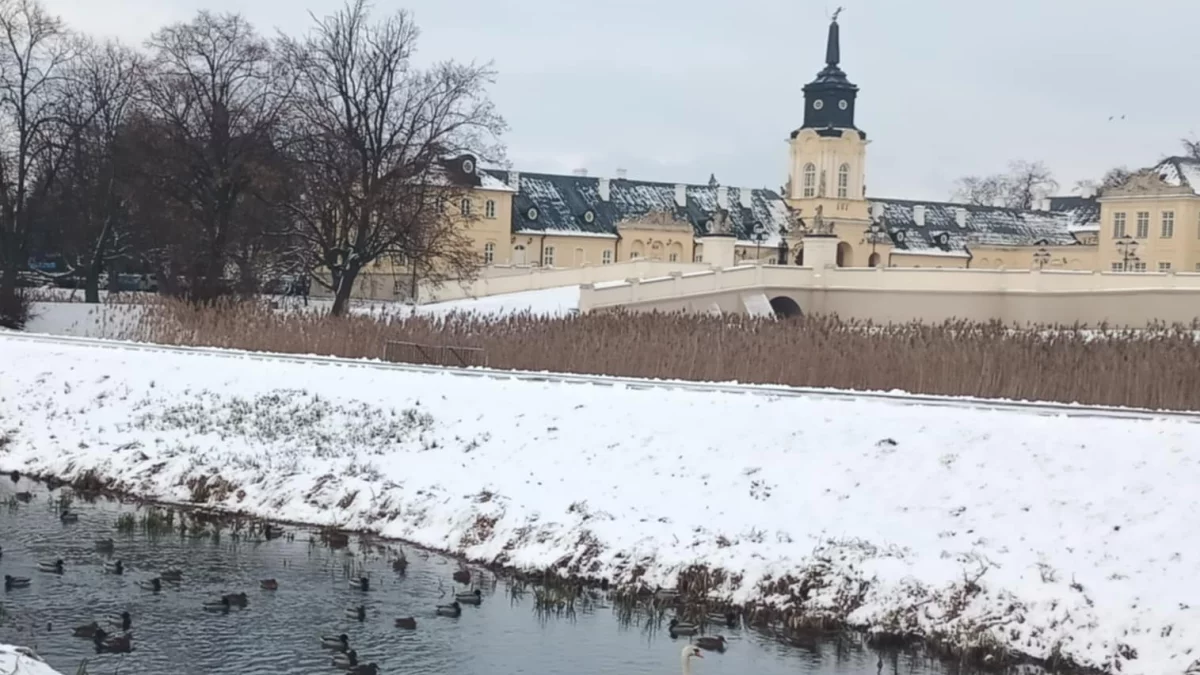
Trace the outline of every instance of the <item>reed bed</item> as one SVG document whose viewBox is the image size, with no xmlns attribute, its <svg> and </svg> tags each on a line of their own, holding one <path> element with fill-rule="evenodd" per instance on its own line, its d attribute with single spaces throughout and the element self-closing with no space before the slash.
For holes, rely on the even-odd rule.
<svg viewBox="0 0 1200 675">
<path fill-rule="evenodd" d="M 599 313 L 550 318 L 525 314 L 498 318 L 464 313 L 436 317 L 378 313 L 334 318 L 296 310 L 278 310 L 257 301 L 200 307 L 157 298 L 153 311 L 140 311 L 124 330 L 122 337 L 164 344 L 197 345 L 282 353 L 302 353 L 358 358 L 381 358 L 387 340 L 485 349 L 489 366 L 495 368 L 704 381 L 776 384 L 858 390 L 900 390 L 913 393 L 1200 411 L 1200 387 L 1194 383 L 1200 368 L 1199 326 L 1152 325 L 1138 331 L 1076 326 L 1034 326 L 1017 329 L 1000 323 L 874 324 L 821 316 L 782 320 L 729 316 Z"/>
</svg>

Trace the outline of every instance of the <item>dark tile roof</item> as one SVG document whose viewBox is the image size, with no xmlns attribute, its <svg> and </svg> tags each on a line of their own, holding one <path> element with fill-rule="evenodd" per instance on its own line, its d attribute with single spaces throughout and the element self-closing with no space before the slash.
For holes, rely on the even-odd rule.
<svg viewBox="0 0 1200 675">
<path fill-rule="evenodd" d="M 706 234 L 706 226 L 718 206 L 719 186 L 701 185 L 685 185 L 686 205 L 681 207 L 676 204 L 676 184 L 608 178 L 609 194 L 607 201 L 601 197 L 601 178 L 593 177 L 519 172 L 519 189 L 514 198 L 513 230 L 520 231 L 573 234 L 615 235 L 621 222 L 656 212 L 666 212 L 691 225 L 697 237 Z M 771 190 L 727 187 L 728 209 L 733 230 L 739 240 L 750 240 L 754 225 L 761 223 L 767 232 L 766 246 L 777 245 L 781 231 L 786 232 L 790 220 L 789 211 L 780 196 Z M 493 177 L 507 181 L 514 175 L 504 171 L 488 170 Z M 749 209 L 742 205 L 742 190 L 749 190 Z M 529 218 L 531 208 L 536 209 L 536 218 Z"/>
<path fill-rule="evenodd" d="M 1038 211 L 938 202 L 928 202 L 894 199 L 870 199 L 873 218 L 883 223 L 898 249 L 925 254 L 949 254 L 966 255 L 972 246 L 1066 246 L 1079 244 L 1072 232 L 1083 229 L 1098 218 L 1099 207 L 1094 202 L 1074 204 L 1061 203 L 1061 210 Z M 918 226 L 914 213 L 917 206 L 925 207 L 924 224 Z M 960 226 L 958 219 L 959 209 L 965 210 L 965 222 Z"/>
</svg>

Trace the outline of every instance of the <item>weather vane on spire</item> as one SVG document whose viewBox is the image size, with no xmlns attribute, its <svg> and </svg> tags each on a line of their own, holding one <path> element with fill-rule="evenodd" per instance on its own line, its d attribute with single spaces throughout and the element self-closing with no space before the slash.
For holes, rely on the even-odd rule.
<svg viewBox="0 0 1200 675">
<path fill-rule="evenodd" d="M 833 12 L 831 20 L 836 23 L 840 14 L 844 10 L 844 6 L 840 6 Z"/>
</svg>

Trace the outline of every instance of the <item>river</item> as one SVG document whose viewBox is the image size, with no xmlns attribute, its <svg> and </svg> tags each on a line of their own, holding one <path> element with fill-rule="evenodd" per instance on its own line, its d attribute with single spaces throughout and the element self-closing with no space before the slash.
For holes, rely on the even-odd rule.
<svg viewBox="0 0 1200 675">
<path fill-rule="evenodd" d="M 320 636 L 346 633 L 361 662 L 376 662 L 382 674 L 415 673 L 467 675 L 579 673 L 634 675 L 674 675 L 681 672 L 679 653 L 687 638 L 671 639 L 664 631 L 648 628 L 645 621 L 625 622 L 604 598 L 565 617 L 537 613 L 529 591 L 519 598 L 510 592 L 511 584 L 484 571 L 474 571 L 484 594 L 481 606 L 464 606 L 460 618 L 437 617 L 433 609 L 460 587 L 450 579 L 458 563 L 439 555 L 404 546 L 409 565 L 403 576 L 392 569 L 393 556 L 375 553 L 352 536 L 349 546 L 338 549 L 310 541 L 313 531 L 285 526 L 290 535 L 265 541 L 260 535 L 185 537 L 175 533 L 153 536 L 140 527 L 118 530 L 119 516 L 142 518 L 146 510 L 112 501 L 75 499 L 68 509 L 79 516 L 78 522 L 62 523 L 56 501 L 62 492 L 25 479 L 14 483 L 5 475 L 0 482 L 0 572 L 31 579 L 31 585 L 0 594 L 0 642 L 32 646 L 54 668 L 71 675 L 86 658 L 89 675 L 125 673 L 276 675 L 335 674 L 330 651 L 320 648 Z M 705 659 L 693 663 L 693 674 L 876 674 L 879 656 L 851 639 L 817 641 L 798 647 L 751 629 L 721 629 L 730 642 L 725 653 L 704 652 Z M 96 655 L 90 640 L 72 637 L 73 628 L 124 611 L 131 613 L 134 652 Z M 932 675 L 946 671 L 915 654 L 884 655 L 884 674 Z M 202 603 L 222 593 L 246 592 L 249 605 L 226 613 L 204 612 Z M 137 585 L 171 566 L 182 570 L 183 579 L 155 594 Z M 350 589 L 346 576 L 361 569 L 373 584 L 367 593 Z M 37 572 L 37 563 L 63 559 L 63 575 Z M 394 628 L 395 617 L 415 616 L 417 630 Z M 346 617 L 346 610 L 359 604 L 367 606 L 364 622 Z M 104 563 L 120 559 L 126 567 L 122 576 L 106 573 Z M 114 553 L 97 552 L 96 540 L 112 537 Z M 262 590 L 259 581 L 270 578 L 279 582 L 277 591 Z"/>
</svg>

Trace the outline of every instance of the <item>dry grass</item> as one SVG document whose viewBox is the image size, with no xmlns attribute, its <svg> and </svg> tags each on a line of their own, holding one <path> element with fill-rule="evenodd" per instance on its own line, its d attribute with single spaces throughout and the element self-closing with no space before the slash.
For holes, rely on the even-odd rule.
<svg viewBox="0 0 1200 675">
<path fill-rule="evenodd" d="M 1003 325 L 954 322 L 934 326 L 918 324 L 875 326 L 822 316 L 780 321 L 735 317 L 602 313 L 548 319 L 524 314 L 501 319 L 459 314 L 441 318 L 357 316 L 336 319 L 305 313 L 276 311 L 255 303 L 200 308 L 159 300 L 157 310 L 145 312 L 126 337 L 167 344 L 188 344 L 277 352 L 380 358 L 387 340 L 484 348 L 491 367 L 706 381 L 725 381 L 969 396 L 1200 411 L 1200 389 L 1191 381 L 1200 364 L 1195 326 L 1152 326 L 1142 332 L 1048 326 L 1017 331 Z"/>
</svg>

